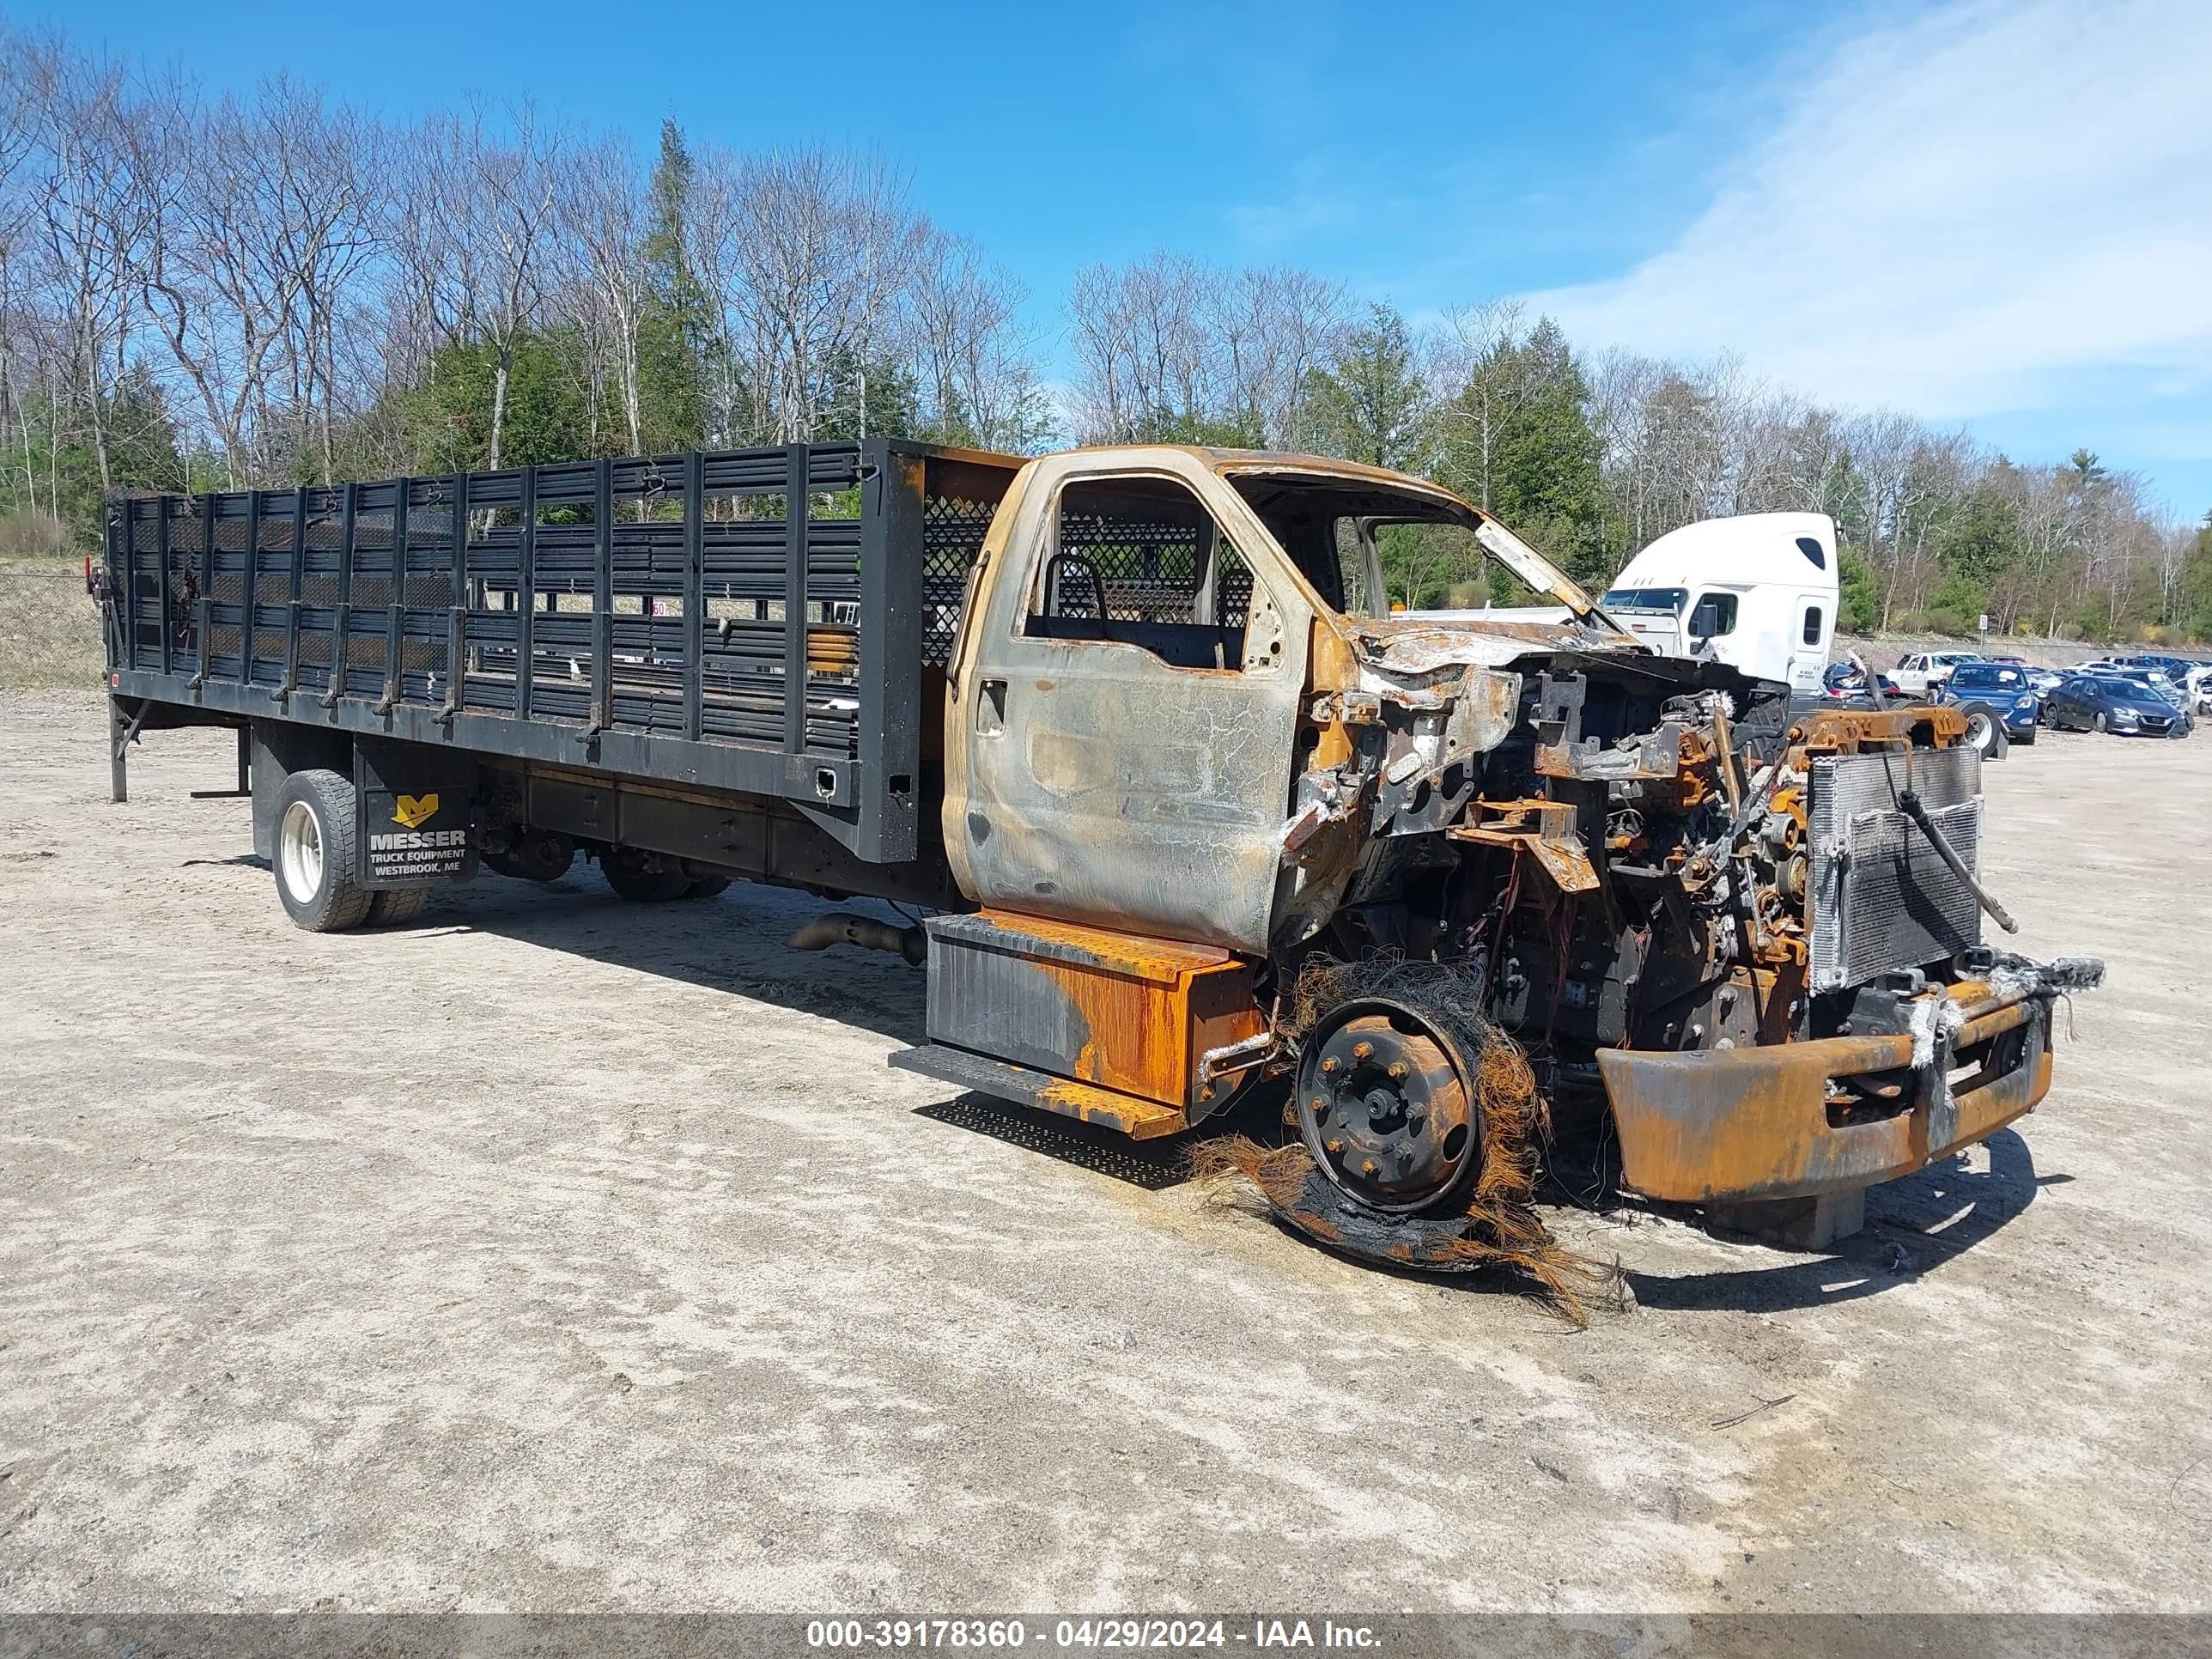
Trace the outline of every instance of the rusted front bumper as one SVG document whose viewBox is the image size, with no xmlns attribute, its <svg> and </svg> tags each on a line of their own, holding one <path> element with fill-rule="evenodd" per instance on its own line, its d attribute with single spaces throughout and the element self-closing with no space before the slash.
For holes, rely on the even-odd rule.
<svg viewBox="0 0 2212 1659">
<path fill-rule="evenodd" d="M 1622 1146 L 1624 1184 L 1654 1199 L 1690 1202 L 1798 1197 L 1868 1186 L 1907 1175 L 1954 1150 L 1982 1140 L 2034 1107 L 2047 1093 L 2051 1078 L 2049 994 L 1995 995 L 1983 984 L 1964 984 L 1948 993 L 1965 1022 L 1928 1065 L 1914 1069 L 1914 1038 L 1906 1035 L 1846 1036 L 1694 1054 L 1603 1050 L 1597 1056 Z M 1880 1081 L 1899 1091 L 1894 1114 L 1865 1120 L 1865 1098 L 1844 1080 Z"/>
</svg>

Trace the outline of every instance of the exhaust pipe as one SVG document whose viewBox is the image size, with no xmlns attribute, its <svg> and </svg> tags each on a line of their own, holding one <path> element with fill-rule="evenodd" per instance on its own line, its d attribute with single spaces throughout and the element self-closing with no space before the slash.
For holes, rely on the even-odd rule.
<svg viewBox="0 0 2212 1659">
<path fill-rule="evenodd" d="M 789 948 L 818 951 L 842 944 L 900 954 L 912 965 L 922 966 L 927 958 L 927 933 L 921 926 L 899 927 L 879 920 L 846 912 L 831 912 L 813 919 L 784 941 Z"/>
</svg>

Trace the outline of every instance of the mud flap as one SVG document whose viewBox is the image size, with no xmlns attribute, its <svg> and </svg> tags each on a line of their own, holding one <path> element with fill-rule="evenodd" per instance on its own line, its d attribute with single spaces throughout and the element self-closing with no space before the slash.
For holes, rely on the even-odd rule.
<svg viewBox="0 0 2212 1659">
<path fill-rule="evenodd" d="M 363 739 L 356 743 L 356 877 L 361 884 L 374 890 L 471 878 L 476 872 L 476 767 L 471 758 L 421 745 Z"/>
</svg>

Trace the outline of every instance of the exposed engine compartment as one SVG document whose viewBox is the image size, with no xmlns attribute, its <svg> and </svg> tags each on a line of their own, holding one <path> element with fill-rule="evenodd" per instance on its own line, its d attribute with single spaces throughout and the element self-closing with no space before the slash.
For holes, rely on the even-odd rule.
<svg viewBox="0 0 2212 1659">
<path fill-rule="evenodd" d="M 1436 694 L 1376 698 L 1356 763 L 1376 780 L 1368 841 L 1322 944 L 1340 958 L 1380 953 L 1457 962 L 1486 986 L 1485 1011 L 1503 1030 L 1553 1043 L 1560 1060 L 1586 1064 L 1598 1046 L 1692 1048 L 1783 1039 L 1804 1029 L 1808 860 L 1802 754 L 1789 764 L 1787 691 L 1714 665 L 1594 653 L 1554 653 L 1503 669 L 1467 668 L 1447 708 L 1424 707 Z M 1494 705 L 1510 687 L 1510 722 L 1486 749 L 1468 702 Z"/>
</svg>

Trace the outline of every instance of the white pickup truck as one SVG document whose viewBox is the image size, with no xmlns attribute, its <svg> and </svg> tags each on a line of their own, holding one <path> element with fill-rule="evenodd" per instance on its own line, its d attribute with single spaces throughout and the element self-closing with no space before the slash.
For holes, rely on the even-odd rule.
<svg viewBox="0 0 2212 1659">
<path fill-rule="evenodd" d="M 1901 693 L 1917 697 L 1948 682 L 1954 669 L 1962 663 L 1982 660 L 1981 653 L 1969 650 L 1907 653 L 1890 674 Z"/>
</svg>

